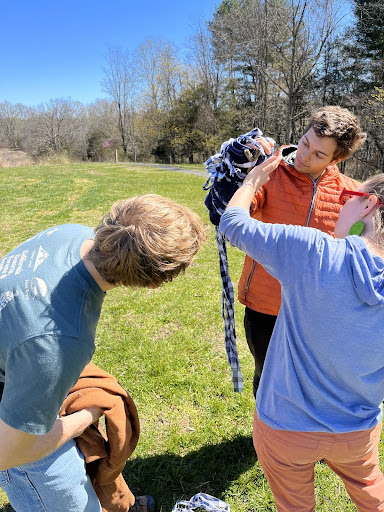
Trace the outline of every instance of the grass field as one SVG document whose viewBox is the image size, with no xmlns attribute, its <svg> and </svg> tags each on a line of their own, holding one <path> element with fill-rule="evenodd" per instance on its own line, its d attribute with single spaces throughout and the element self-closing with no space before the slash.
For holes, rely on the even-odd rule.
<svg viewBox="0 0 384 512">
<path fill-rule="evenodd" d="M 204 204 L 203 177 L 151 168 L 108 164 L 75 164 L 63 166 L 0 168 L 0 193 L 2 200 L 0 224 L 0 257 L 16 245 L 42 229 L 61 223 L 81 223 L 94 226 L 115 200 L 139 194 L 154 193 L 164 195 L 190 207 L 202 217 L 208 228 L 208 240 L 193 264 L 184 275 L 156 290 L 115 289 L 108 293 L 97 332 L 95 363 L 115 376 L 134 398 L 141 420 L 141 436 L 138 447 L 126 465 L 124 474 L 134 494 L 153 494 L 160 512 L 170 512 L 177 499 L 188 498 L 201 491 L 220 497 L 229 503 L 232 512 L 261 511 L 275 511 L 273 499 L 254 452 L 251 439 L 253 408 L 252 385 L 252 361 L 246 345 L 242 323 L 242 305 L 236 304 L 238 347 L 245 383 L 245 390 L 241 395 L 233 392 L 223 342 L 223 328 L 221 316 L 221 287 L 216 246 Z M 324 464 L 316 464 L 317 511 L 355 511 L 338 478 Z M 237 250 L 229 247 L 230 272 L 235 285 L 238 281 L 244 256 Z M 0 512 L 11 511 L 3 492 L 0 496 Z"/>
</svg>

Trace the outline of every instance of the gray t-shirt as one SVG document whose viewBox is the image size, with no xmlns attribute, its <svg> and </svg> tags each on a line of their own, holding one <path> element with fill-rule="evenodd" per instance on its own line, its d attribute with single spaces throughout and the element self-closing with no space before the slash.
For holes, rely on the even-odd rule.
<svg viewBox="0 0 384 512">
<path fill-rule="evenodd" d="M 51 227 L 23 243 L 0 260 L 0 381 L 5 383 L 0 405 L 0 418 L 11 427 L 28 433 L 40 435 L 48 432 L 52 427 L 68 390 L 74 385 L 85 365 L 90 361 L 93 354 L 95 333 L 105 295 L 85 268 L 80 256 L 81 245 L 86 239 L 94 237 L 92 228 L 75 224 Z"/>
</svg>

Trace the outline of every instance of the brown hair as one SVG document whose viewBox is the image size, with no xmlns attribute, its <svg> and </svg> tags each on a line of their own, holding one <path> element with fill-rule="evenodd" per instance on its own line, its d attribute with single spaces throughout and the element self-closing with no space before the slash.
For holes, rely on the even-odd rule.
<svg viewBox="0 0 384 512">
<path fill-rule="evenodd" d="M 312 127 L 318 137 L 331 137 L 335 140 L 337 147 L 334 156 L 334 160 L 344 160 L 348 158 L 362 146 L 366 138 L 366 133 L 362 132 L 360 127 L 358 118 L 353 113 L 346 109 L 338 106 L 324 106 L 313 113 L 306 129 L 305 133 Z"/>
<path fill-rule="evenodd" d="M 173 279 L 189 265 L 205 239 L 205 231 L 200 217 L 188 208 L 159 195 L 150 194 L 135 197 L 113 204 L 110 211 L 102 220 L 95 230 L 94 244 L 87 256 L 99 273 L 108 283 L 133 287 L 155 287 Z"/>
</svg>

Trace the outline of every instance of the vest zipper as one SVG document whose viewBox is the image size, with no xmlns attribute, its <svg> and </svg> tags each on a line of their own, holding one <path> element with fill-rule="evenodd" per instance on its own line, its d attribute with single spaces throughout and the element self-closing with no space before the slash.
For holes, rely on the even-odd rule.
<svg viewBox="0 0 384 512">
<path fill-rule="evenodd" d="M 253 265 L 250 273 L 247 280 L 244 297 L 244 300 L 246 300 L 248 290 L 250 286 L 251 280 L 255 269 L 256 263 L 255 259 L 254 261 L 253 259 Z"/>
<path fill-rule="evenodd" d="M 308 227 L 309 225 L 311 215 L 313 211 L 315 200 L 317 189 L 318 180 L 320 179 L 322 175 L 320 176 L 315 180 L 309 175 L 308 176 L 311 180 L 313 184 L 313 191 L 312 198 L 308 215 L 306 223 L 306 225 L 304 226 Z"/>
<path fill-rule="evenodd" d="M 306 223 L 306 227 L 310 226 L 309 225 L 311 215 L 313 211 L 315 200 L 317 189 L 318 180 L 320 179 L 322 175 L 320 176 L 315 180 L 309 175 L 308 176 L 311 180 L 313 184 L 313 190 L 311 202 L 309 211 Z M 248 277 L 245 289 L 244 298 L 245 301 L 247 296 L 247 295 L 256 265 L 256 261 L 253 260 L 253 265 L 250 273 Z"/>
</svg>

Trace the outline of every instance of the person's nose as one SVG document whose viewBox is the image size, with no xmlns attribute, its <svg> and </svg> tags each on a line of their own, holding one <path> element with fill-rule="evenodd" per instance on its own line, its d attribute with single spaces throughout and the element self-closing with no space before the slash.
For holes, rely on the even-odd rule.
<svg viewBox="0 0 384 512">
<path fill-rule="evenodd" d="M 301 157 L 301 161 L 305 164 L 307 164 L 309 162 L 310 154 L 308 149 L 306 149 L 302 152 Z"/>
</svg>

